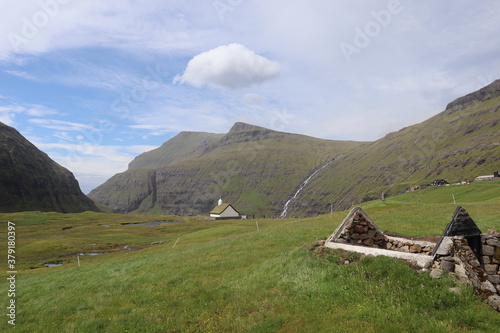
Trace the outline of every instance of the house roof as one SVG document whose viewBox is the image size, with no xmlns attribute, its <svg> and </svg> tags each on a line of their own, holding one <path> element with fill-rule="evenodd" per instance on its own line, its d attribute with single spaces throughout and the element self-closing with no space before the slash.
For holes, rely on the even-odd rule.
<svg viewBox="0 0 500 333">
<path fill-rule="evenodd" d="M 217 206 L 209 213 L 212 214 L 222 214 L 230 205 L 239 215 L 239 213 L 231 204 L 227 203 L 223 203 L 223 204 Z"/>
</svg>

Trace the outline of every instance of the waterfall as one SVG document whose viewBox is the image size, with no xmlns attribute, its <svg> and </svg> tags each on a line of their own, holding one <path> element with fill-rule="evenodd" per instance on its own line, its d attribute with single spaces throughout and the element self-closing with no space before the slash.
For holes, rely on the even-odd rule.
<svg viewBox="0 0 500 333">
<path fill-rule="evenodd" d="M 280 215 L 279 218 L 285 218 L 287 215 L 289 211 L 289 206 L 291 202 L 295 200 L 301 191 L 306 187 L 310 180 L 334 161 L 341 157 L 343 155 L 340 155 L 324 164 L 315 170 L 314 170 L 312 174 L 307 177 L 301 184 L 295 193 L 292 198 L 291 198 L 286 202 Z"/>
</svg>

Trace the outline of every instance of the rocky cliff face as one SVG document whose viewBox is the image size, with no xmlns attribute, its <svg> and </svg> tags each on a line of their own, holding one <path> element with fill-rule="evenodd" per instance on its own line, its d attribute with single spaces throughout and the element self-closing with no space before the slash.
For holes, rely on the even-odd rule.
<svg viewBox="0 0 500 333">
<path fill-rule="evenodd" d="M 72 173 L 52 160 L 22 136 L 17 130 L 0 122 L 0 212 L 29 211 L 53 211 L 67 213 L 71 212 L 98 211 L 94 203 L 80 191 L 79 185 Z"/>
<path fill-rule="evenodd" d="M 452 102 L 448 104 L 444 113 L 446 115 L 452 113 L 456 111 L 461 110 L 476 103 L 483 102 L 490 99 L 494 98 L 500 95 L 500 80 L 497 80 L 489 85 L 475 92 L 471 93 L 459 98 Z"/>
</svg>

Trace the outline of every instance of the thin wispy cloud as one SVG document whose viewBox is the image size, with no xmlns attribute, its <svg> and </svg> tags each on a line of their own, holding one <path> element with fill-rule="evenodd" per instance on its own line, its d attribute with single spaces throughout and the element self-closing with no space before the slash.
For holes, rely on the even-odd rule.
<svg viewBox="0 0 500 333">
<path fill-rule="evenodd" d="M 28 73 L 24 71 L 12 70 L 4 70 L 5 73 L 15 76 L 25 79 L 30 80 L 38 80 L 35 76 Z"/>
<path fill-rule="evenodd" d="M 331 139 L 372 140 L 441 112 L 451 100 L 479 88 L 500 77 L 500 45 L 498 41 L 500 2 L 493 0 L 478 1 L 467 0 L 453 7 L 441 2 L 419 2 L 383 0 L 297 2 L 292 5 L 285 0 L 267 1 L 226 1 L 226 7 L 214 6 L 214 1 L 184 0 L 154 1 L 116 0 L 90 1 L 52 1 L 54 6 L 47 8 L 48 1 L 9 2 L 0 14 L 0 88 L 0 121 L 15 127 L 23 133 L 42 138 L 46 152 L 61 162 L 66 155 L 79 157 L 80 164 L 66 164 L 86 187 L 104 180 L 117 170 L 125 170 L 134 153 L 112 148 L 105 154 L 82 154 L 78 147 L 97 147 L 96 152 L 104 152 L 107 145 L 157 147 L 180 131 L 226 132 L 237 120 L 271 128 Z M 341 48 L 347 44 L 357 49 L 348 58 Z M 69 146 L 49 146 L 50 142 Z"/>
<path fill-rule="evenodd" d="M 36 125 L 46 128 L 61 131 L 76 131 L 80 132 L 87 131 L 94 131 L 98 129 L 90 125 L 80 123 L 65 121 L 54 119 L 30 119 L 29 122 Z"/>
</svg>

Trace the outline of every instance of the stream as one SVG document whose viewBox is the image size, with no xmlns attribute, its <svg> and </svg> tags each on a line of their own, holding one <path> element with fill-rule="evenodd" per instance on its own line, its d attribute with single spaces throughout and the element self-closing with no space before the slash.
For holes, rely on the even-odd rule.
<svg viewBox="0 0 500 333">
<path fill-rule="evenodd" d="M 280 215 L 279 218 L 285 218 L 287 215 L 289 211 L 290 207 L 290 203 L 296 199 L 299 194 L 308 184 L 311 179 L 328 166 L 333 162 L 342 156 L 341 154 L 333 159 L 324 164 L 315 170 L 307 177 L 305 181 L 301 183 L 301 184 L 293 196 L 293 197 L 288 200 L 285 204 L 283 210 Z"/>
</svg>

